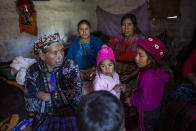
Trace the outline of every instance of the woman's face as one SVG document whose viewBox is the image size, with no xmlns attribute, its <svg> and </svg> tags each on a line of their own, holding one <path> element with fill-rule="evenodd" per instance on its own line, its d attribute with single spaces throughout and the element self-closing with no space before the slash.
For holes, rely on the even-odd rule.
<svg viewBox="0 0 196 131">
<path fill-rule="evenodd" d="M 140 47 L 138 47 L 136 53 L 135 61 L 137 66 L 140 68 L 143 68 L 149 65 L 150 64 L 150 60 L 149 60 L 147 55 L 144 49 Z"/>
<path fill-rule="evenodd" d="M 55 43 L 53 44 L 48 47 L 48 52 L 47 50 L 46 54 L 42 55 L 41 59 L 42 57 L 42 59 L 45 63 L 47 67 L 50 71 L 53 70 L 54 67 L 56 67 L 60 66 L 63 62 L 64 55 L 64 51 L 63 46 L 59 43 Z"/>
<path fill-rule="evenodd" d="M 108 76 L 112 76 L 112 75 L 114 71 L 114 64 L 112 60 L 110 59 L 103 59 L 100 64 L 101 71 L 104 75 Z"/>
<path fill-rule="evenodd" d="M 133 35 L 135 30 L 135 28 L 130 18 L 125 18 L 127 19 L 124 19 L 121 26 L 122 32 L 122 33 L 125 37 L 129 37 Z"/>
<path fill-rule="evenodd" d="M 85 23 L 81 23 L 78 28 L 78 31 L 81 39 L 84 40 L 90 40 L 90 37 L 91 29 L 88 24 Z"/>
</svg>

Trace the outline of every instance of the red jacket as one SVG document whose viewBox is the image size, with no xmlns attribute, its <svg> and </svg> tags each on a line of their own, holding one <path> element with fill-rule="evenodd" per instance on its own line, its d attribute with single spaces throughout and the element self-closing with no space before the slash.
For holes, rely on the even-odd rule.
<svg viewBox="0 0 196 131">
<path fill-rule="evenodd" d="M 196 74 L 196 50 L 195 48 L 188 58 L 184 63 L 182 70 L 182 73 L 185 78 L 186 78 L 187 74 L 194 73 L 192 74 Z"/>
</svg>

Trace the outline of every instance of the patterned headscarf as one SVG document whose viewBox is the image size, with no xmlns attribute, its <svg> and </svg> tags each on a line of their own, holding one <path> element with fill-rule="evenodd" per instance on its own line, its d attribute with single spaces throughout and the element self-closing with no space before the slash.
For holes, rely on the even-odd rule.
<svg viewBox="0 0 196 131">
<path fill-rule="evenodd" d="M 41 38 L 34 42 L 34 47 L 33 51 L 35 55 L 38 55 L 40 51 L 44 52 L 44 54 L 46 50 L 52 43 L 59 42 L 60 41 L 60 37 L 59 33 L 55 33 L 51 35 L 46 36 L 48 35 L 43 35 Z"/>
</svg>

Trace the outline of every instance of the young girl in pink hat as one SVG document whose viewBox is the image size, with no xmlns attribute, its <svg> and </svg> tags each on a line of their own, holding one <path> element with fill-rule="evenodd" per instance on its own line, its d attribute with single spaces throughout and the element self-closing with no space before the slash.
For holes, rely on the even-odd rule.
<svg viewBox="0 0 196 131">
<path fill-rule="evenodd" d="M 103 45 L 101 49 L 98 53 L 97 58 L 97 73 L 93 83 L 93 87 L 95 91 L 100 90 L 105 90 L 110 92 L 116 96 L 120 99 L 120 94 L 121 90 L 125 89 L 125 85 L 121 84 L 120 83 L 119 76 L 115 71 L 115 63 L 116 63 L 114 55 L 112 49 L 106 45 Z"/>
<path fill-rule="evenodd" d="M 160 111 L 160 103 L 162 99 L 164 91 L 165 83 L 168 82 L 169 78 L 169 74 L 166 70 L 165 68 L 161 67 L 162 61 L 163 56 L 164 58 L 165 52 L 165 46 L 163 42 L 155 37 L 151 36 L 153 37 L 148 37 L 138 43 L 137 53 L 136 54 L 135 61 L 137 65 L 140 69 L 140 73 L 137 80 L 135 95 L 127 99 L 126 102 L 127 103 L 131 106 L 133 106 L 137 108 L 137 113 L 139 129 L 141 131 L 145 130 L 149 131 L 153 131 L 158 129 L 159 127 Z"/>
</svg>

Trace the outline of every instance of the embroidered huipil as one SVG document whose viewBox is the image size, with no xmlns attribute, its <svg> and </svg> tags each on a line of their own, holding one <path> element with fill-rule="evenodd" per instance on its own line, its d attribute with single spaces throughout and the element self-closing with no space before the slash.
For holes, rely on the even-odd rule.
<svg viewBox="0 0 196 131">
<path fill-rule="evenodd" d="M 100 50 L 102 45 L 103 45 L 103 42 L 98 38 L 93 35 L 90 35 L 90 42 L 88 43 L 80 43 L 80 37 L 75 38 L 71 43 L 71 44 L 68 51 L 68 58 L 73 59 L 78 64 L 80 69 L 83 69 L 90 66 L 96 66 L 96 59 L 98 51 Z"/>
<path fill-rule="evenodd" d="M 145 38 L 143 35 L 136 35 L 136 36 L 135 40 L 130 40 L 128 41 L 123 39 L 122 35 L 117 35 L 119 36 L 113 36 L 108 43 L 108 45 L 112 48 L 115 55 L 116 60 L 119 61 L 133 62 L 135 61 L 136 51 L 137 46 L 137 42 Z"/>
<path fill-rule="evenodd" d="M 79 46 L 80 46 L 78 51 L 77 52 L 75 57 L 75 61 L 77 61 L 78 65 L 81 69 L 83 69 L 87 67 L 89 67 L 93 65 L 94 65 L 95 61 L 94 63 L 95 59 L 93 59 L 94 55 L 95 52 L 92 50 L 91 51 L 90 43 L 88 42 L 85 43 L 80 43 Z"/>
<path fill-rule="evenodd" d="M 54 111 L 54 110 L 66 105 L 70 105 L 74 107 L 79 103 L 82 96 L 82 82 L 78 66 L 74 61 L 70 59 L 64 58 L 64 60 L 61 66 L 54 69 L 52 74 L 54 74 L 53 80 L 52 80 L 54 82 L 53 85 L 57 87 L 53 87 L 49 84 L 51 81 L 50 79 L 48 82 L 47 77 L 47 70 L 45 65 L 43 61 L 40 61 L 32 65 L 28 70 L 26 76 L 25 87 L 25 91 L 24 95 L 25 99 L 25 104 L 26 110 L 30 112 L 45 113 L 50 113 Z M 37 94 L 39 91 L 43 91 L 49 93 L 51 93 L 51 101 L 44 101 L 38 98 Z M 64 95 L 67 99 L 67 103 L 64 103 L 59 92 L 58 86 L 59 88 L 60 86 L 63 91 Z"/>
<path fill-rule="evenodd" d="M 56 81 L 55 78 L 55 73 L 53 72 L 51 73 L 47 72 L 46 75 L 47 79 L 50 92 L 54 92 L 57 91 Z"/>
</svg>

